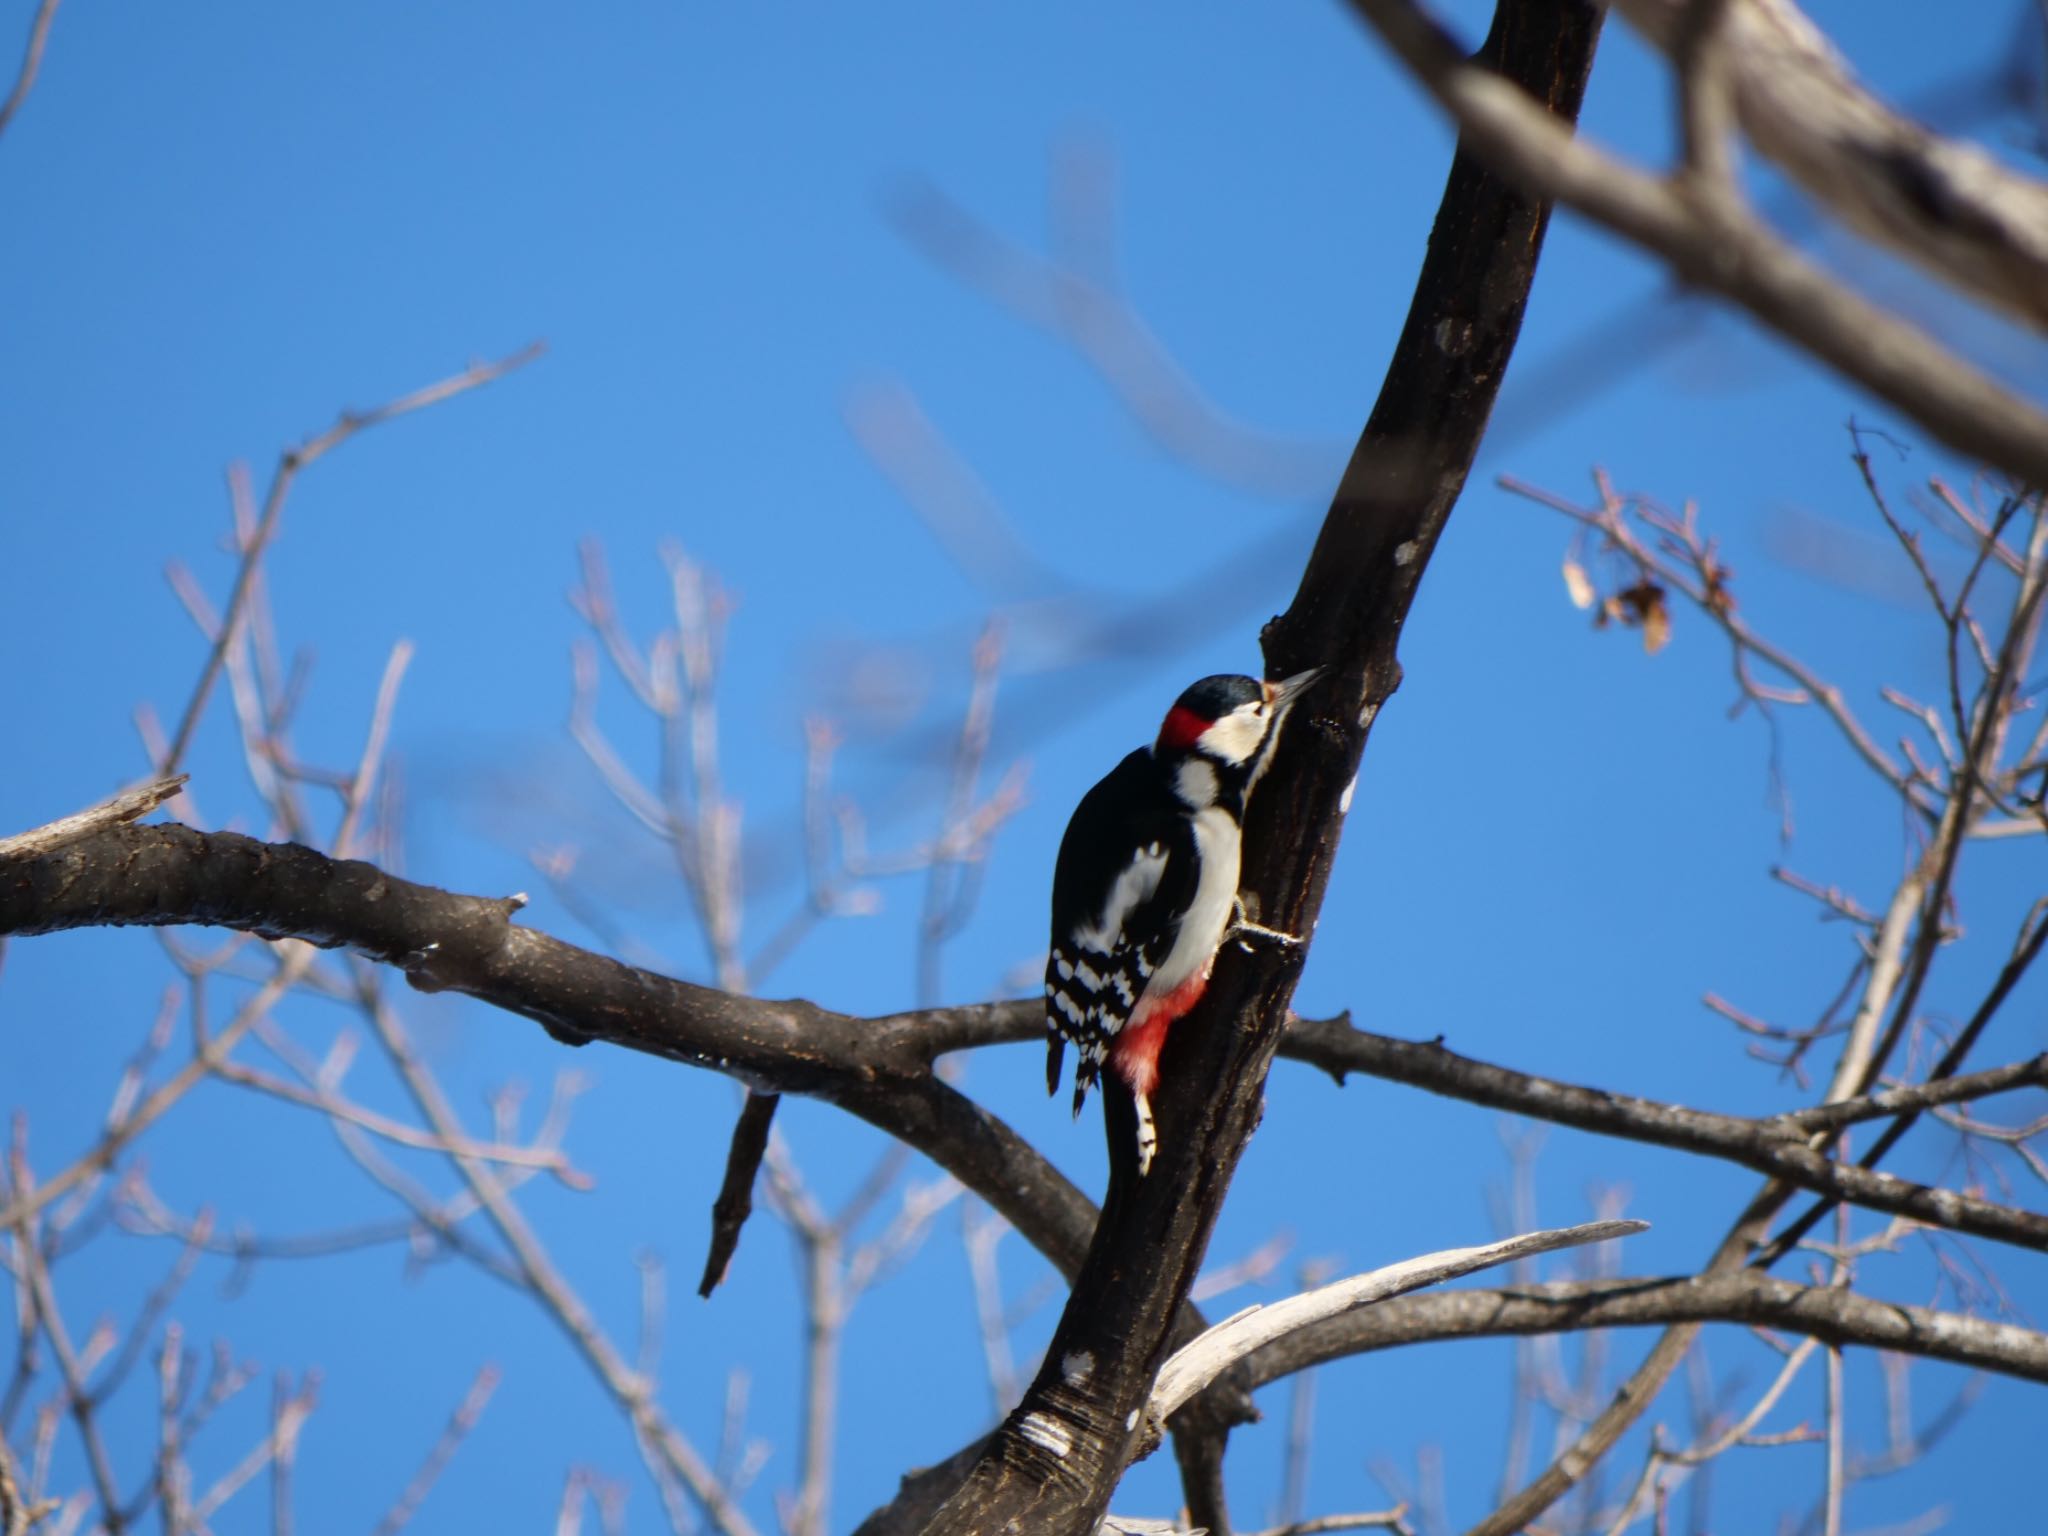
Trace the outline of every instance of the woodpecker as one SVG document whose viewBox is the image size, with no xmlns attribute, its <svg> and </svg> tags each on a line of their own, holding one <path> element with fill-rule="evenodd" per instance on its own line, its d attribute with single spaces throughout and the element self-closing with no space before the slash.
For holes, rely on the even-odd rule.
<svg viewBox="0 0 2048 1536">
<path fill-rule="evenodd" d="M 1169 711 L 1152 746 L 1134 751 L 1084 796 L 1069 822 L 1059 850 L 1053 884 L 1051 945 L 1045 979 L 1048 1034 L 1047 1092 L 1057 1092 L 1066 1041 L 1078 1047 L 1073 1106 L 1077 1117 L 1105 1058 L 1134 1095 L 1139 1175 L 1149 1171 L 1157 1141 L 1150 1103 L 1167 1028 L 1200 1001 L 1222 942 L 1240 933 L 1292 945 L 1299 940 L 1247 921 L 1238 895 L 1242 818 L 1247 798 L 1270 764 L 1285 718 L 1301 691 L 1321 675 L 1318 667 L 1273 684 L 1238 675 L 1208 676 L 1185 690 Z"/>
</svg>

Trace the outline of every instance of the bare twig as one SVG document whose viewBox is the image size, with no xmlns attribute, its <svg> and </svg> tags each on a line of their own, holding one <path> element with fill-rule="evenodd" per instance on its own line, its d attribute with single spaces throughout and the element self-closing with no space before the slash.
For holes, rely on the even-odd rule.
<svg viewBox="0 0 2048 1536">
<path fill-rule="evenodd" d="M 25 101 L 38 75 L 50 28 L 61 0 L 41 0 L 31 23 L 30 33 L 15 83 L 4 103 L 0 103 L 0 134 L 4 132 Z"/>
<path fill-rule="evenodd" d="M 36 1318 L 56 1360 L 63 1387 L 63 1406 L 72 1418 L 85 1450 L 88 1469 L 100 1508 L 100 1518 L 110 1536 L 120 1536 L 127 1525 L 112 1465 L 86 1378 L 90 1366 L 81 1358 L 59 1311 L 49 1267 L 31 1224 L 32 1179 L 27 1164 L 22 1123 L 17 1119 L 15 1144 L 9 1157 L 16 1215 L 9 1223 L 18 1239 L 15 1245 L 18 1282 L 25 1287 Z"/>
<path fill-rule="evenodd" d="M 453 1151 L 450 1158 L 512 1254 L 527 1287 L 570 1338 L 612 1398 L 626 1412 L 637 1440 L 652 1460 L 685 1485 L 715 1526 L 730 1536 L 754 1536 L 754 1529 L 691 1445 L 660 1410 L 649 1381 L 632 1370 L 549 1257 L 543 1244 L 486 1163 Z M 401 1022 L 385 1000 L 380 978 L 359 960 L 351 963 L 360 1004 L 414 1102 L 429 1125 L 453 1147 L 467 1140 L 437 1081 L 417 1058 Z"/>
<path fill-rule="evenodd" d="M 417 1472 L 374 1528 L 372 1536 L 395 1536 L 414 1516 L 463 1442 L 474 1428 L 501 1378 L 497 1367 L 487 1364 L 479 1369 L 465 1395 Z"/>
<path fill-rule="evenodd" d="M 1366 1530 L 1388 1530 L 1399 1536 L 1413 1536 L 1413 1528 L 1408 1521 L 1407 1505 L 1400 1505 L 1390 1509 L 1331 1515 L 1293 1521 L 1256 1532 L 1252 1536 L 1321 1536 L 1326 1533 Z"/>
<path fill-rule="evenodd" d="M 59 1197 L 110 1169 L 119 1153 L 224 1062 L 237 1044 L 296 982 L 316 953 L 306 945 L 289 945 L 276 972 L 186 1064 L 143 1099 L 118 1123 L 110 1123 L 94 1146 L 60 1172 L 25 1193 L 18 1192 L 12 1204 L 0 1212 L 0 1226 L 14 1225 L 34 1215 Z"/>
<path fill-rule="evenodd" d="M 364 412 L 344 412 L 331 427 L 281 455 L 257 522 L 242 544 L 240 561 L 216 640 L 203 666 L 199 680 L 157 764 L 159 774 L 172 774 L 182 761 L 228 651 L 237 640 L 262 555 L 276 532 L 283 507 L 298 473 L 358 433 L 494 381 L 538 358 L 545 346 L 537 342 L 498 362 L 474 364 L 463 372 Z"/>
<path fill-rule="evenodd" d="M 281 1371 L 274 1383 L 271 1413 L 271 1454 L 269 1459 L 271 1488 L 271 1536 L 292 1536 L 294 1521 L 292 1482 L 299 1433 L 316 1402 L 317 1376 L 306 1376 L 297 1392 L 293 1391 L 288 1377 Z"/>
<path fill-rule="evenodd" d="M 35 857 L 56 850 L 106 826 L 138 820 L 177 794 L 188 780 L 181 774 L 155 779 L 123 791 L 87 809 L 26 832 L 0 838 L 0 861 Z"/>
<path fill-rule="evenodd" d="M 1604 472 L 1596 470 L 1595 481 L 1601 497 L 1598 508 L 1586 508 L 1508 475 L 1499 478 L 1500 487 L 1557 512 L 1612 541 L 1641 571 L 1684 596 L 1720 627 L 1739 653 L 1753 656 L 1797 683 L 1798 694 L 1754 692 L 1760 700 L 1785 703 L 1818 702 L 1860 757 L 1892 787 L 1920 804 L 1912 776 L 1886 752 L 1849 706 L 1840 688 L 1826 681 L 1804 663 L 1756 632 L 1735 610 L 1705 573 L 1712 568 L 1708 551 L 1695 534 L 1681 544 L 1687 568 L 1681 568 L 1644 544 L 1630 529 L 1623 515 L 1632 509 L 1655 520 L 1651 526 L 1686 538 L 1687 530 L 1662 509 L 1642 499 L 1617 495 Z"/>
<path fill-rule="evenodd" d="M 215 1068 L 215 1077 L 316 1111 L 359 1127 L 396 1144 L 424 1150 L 445 1152 L 453 1150 L 482 1160 L 549 1172 L 570 1188 L 587 1189 L 592 1184 L 588 1175 L 578 1170 L 561 1147 L 540 1143 L 526 1145 L 468 1140 L 451 1146 L 435 1133 L 413 1126 L 336 1094 L 325 1087 L 303 1088 L 271 1073 L 228 1060 Z"/>
<path fill-rule="evenodd" d="M 1118 289 L 1106 261 L 1081 259 L 1072 248 L 1041 257 L 993 231 L 928 181 L 900 183 L 886 206 L 891 222 L 919 250 L 964 283 L 1019 316 L 1063 338 L 1103 379 L 1143 429 L 1172 453 L 1222 480 L 1266 494 L 1316 494 L 1325 489 L 1330 452 L 1324 445 L 1272 435 L 1232 418 L 1201 393 Z M 869 393 L 849 412 L 866 447 L 899 482 L 909 478 L 900 433 L 915 426 L 900 413 L 902 401 Z M 1071 156 L 1055 166 L 1054 196 L 1072 198 L 1086 175 L 1103 170 Z M 1092 206 L 1082 228 L 1098 242 L 1111 235 L 1105 212 Z M 914 488 L 913 499 L 929 507 L 929 492 Z"/>
</svg>

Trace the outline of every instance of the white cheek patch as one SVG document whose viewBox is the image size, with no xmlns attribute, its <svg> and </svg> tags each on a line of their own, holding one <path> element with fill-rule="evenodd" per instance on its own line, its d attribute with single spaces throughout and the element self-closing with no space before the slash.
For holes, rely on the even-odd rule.
<svg viewBox="0 0 2048 1536">
<path fill-rule="evenodd" d="M 1240 764 L 1250 759 L 1260 746 L 1266 732 L 1266 723 L 1261 705 L 1248 704 L 1240 706 L 1210 727 L 1200 738 L 1200 746 L 1203 751 L 1233 764 Z"/>
</svg>

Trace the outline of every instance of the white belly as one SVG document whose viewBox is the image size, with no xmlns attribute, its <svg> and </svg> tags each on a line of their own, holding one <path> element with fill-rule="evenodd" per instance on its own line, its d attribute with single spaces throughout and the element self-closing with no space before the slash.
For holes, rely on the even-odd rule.
<svg viewBox="0 0 2048 1536">
<path fill-rule="evenodd" d="M 1177 988 L 1190 977 L 1209 968 L 1232 919 L 1240 874 L 1241 833 L 1237 822 L 1224 810 L 1213 807 L 1198 812 L 1193 819 L 1193 830 L 1200 859 L 1201 874 L 1193 902 L 1183 920 L 1173 947 L 1148 982 L 1147 994 L 1164 993 Z"/>
</svg>

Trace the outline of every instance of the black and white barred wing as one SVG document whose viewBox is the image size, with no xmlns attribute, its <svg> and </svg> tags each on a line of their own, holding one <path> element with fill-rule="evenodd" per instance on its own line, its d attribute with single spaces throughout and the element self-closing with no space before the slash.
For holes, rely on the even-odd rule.
<svg viewBox="0 0 2048 1536">
<path fill-rule="evenodd" d="M 1115 782 L 1120 774 L 1156 771 L 1148 753 L 1135 753 L 1080 802 L 1063 840 L 1054 883 L 1055 924 L 1045 978 L 1048 1034 L 1047 1091 L 1057 1091 L 1066 1041 L 1078 1047 L 1074 1107 L 1077 1114 L 1118 1034 L 1129 1020 L 1153 972 L 1171 947 L 1195 868 L 1184 824 L 1169 816 L 1150 828 L 1134 828 L 1108 813 L 1111 806 L 1132 803 Z"/>
</svg>

